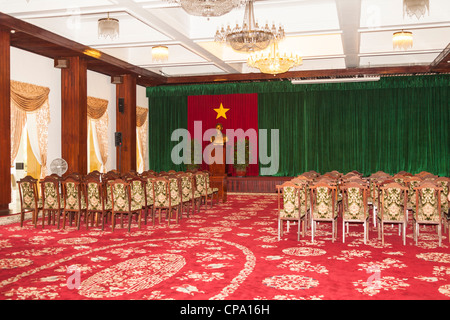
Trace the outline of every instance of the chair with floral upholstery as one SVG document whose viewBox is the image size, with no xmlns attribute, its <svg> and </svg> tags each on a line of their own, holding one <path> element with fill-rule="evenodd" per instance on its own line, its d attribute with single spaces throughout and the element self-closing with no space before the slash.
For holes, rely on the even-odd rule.
<svg viewBox="0 0 450 320">
<path fill-rule="evenodd" d="M 131 230 L 132 214 L 137 215 L 139 230 L 141 227 L 141 214 L 142 208 L 138 202 L 132 201 L 131 194 L 131 184 L 124 180 L 120 178 L 118 179 L 108 181 L 108 186 L 111 191 L 111 195 L 112 207 L 111 211 L 112 219 L 112 231 L 116 230 L 115 229 L 116 215 L 120 214 L 121 218 L 121 226 L 123 229 L 123 214 L 128 215 L 128 232 L 132 231 Z"/>
<path fill-rule="evenodd" d="M 403 244 L 406 245 L 406 228 L 407 222 L 406 218 L 407 202 L 407 194 L 408 188 L 396 182 L 386 181 L 380 185 L 380 208 L 378 216 L 378 238 L 380 238 L 380 232 L 381 230 L 382 245 L 384 245 L 384 224 L 399 224 L 403 231 Z"/>
<path fill-rule="evenodd" d="M 199 171 L 194 174 L 196 190 L 200 196 L 200 204 L 203 203 L 207 206 L 207 201 L 208 195 L 207 191 L 206 178 L 204 173 Z M 200 205 L 199 208 L 200 210 Z"/>
<path fill-rule="evenodd" d="M 37 185 L 37 179 L 30 176 L 26 176 L 18 181 L 17 182 L 19 189 L 20 205 L 21 209 L 20 213 L 21 213 L 20 225 L 23 227 L 24 218 L 26 212 L 32 212 L 32 221 L 37 228 L 38 213 L 42 208 L 42 200 L 39 196 Z"/>
<path fill-rule="evenodd" d="M 41 186 L 42 200 L 43 207 L 42 205 L 42 226 L 44 229 L 45 221 L 45 216 L 47 212 L 49 214 L 48 219 L 48 224 L 55 224 L 56 218 L 58 218 L 58 227 L 59 229 L 60 217 L 61 213 L 64 208 L 64 200 L 61 196 L 60 191 L 60 179 L 54 176 L 47 176 L 40 181 Z"/>
<path fill-rule="evenodd" d="M 157 177 L 151 172 L 150 171 L 143 173 L 143 177 L 146 181 L 145 187 L 146 189 L 146 208 L 144 221 L 146 225 L 149 211 L 151 214 L 152 224 L 154 225 L 155 220 L 154 217 L 155 217 L 154 202 L 155 195 L 154 188 L 154 181 Z"/>
<path fill-rule="evenodd" d="M 411 176 L 406 179 L 406 185 L 408 188 L 407 197 L 408 195 L 407 208 L 407 214 L 406 212 L 407 218 L 406 216 L 407 221 L 409 221 L 408 216 L 410 211 L 414 214 L 416 210 L 416 192 L 414 188 L 418 186 L 422 181 L 421 177 L 415 176 Z"/>
<path fill-rule="evenodd" d="M 168 178 L 162 177 L 157 177 L 154 181 L 154 190 L 155 194 L 154 203 L 155 214 L 159 209 L 159 224 L 161 221 L 162 211 L 166 211 L 166 215 L 169 226 L 172 214 L 172 211 L 176 210 L 177 220 L 178 222 L 179 203 L 175 202 L 173 204 L 172 199 L 177 199 L 177 197 L 172 197 L 171 194 L 172 193 L 171 186 L 173 183 Z M 173 192 L 178 193 L 178 191 L 176 190 Z"/>
<path fill-rule="evenodd" d="M 448 212 L 449 208 L 449 203 L 448 199 L 449 191 L 450 179 L 446 177 L 439 177 L 434 180 L 434 181 L 438 186 L 442 188 L 441 195 L 441 212 L 446 214 Z"/>
<path fill-rule="evenodd" d="M 369 213 L 368 209 L 367 196 L 369 189 L 367 185 L 354 182 L 349 182 L 341 186 L 343 194 L 343 212 L 342 219 L 343 231 L 342 240 L 345 244 L 346 226 L 348 234 L 348 227 L 350 223 L 362 223 L 364 228 L 364 245 L 369 238 Z"/>
<path fill-rule="evenodd" d="M 72 212 L 75 216 L 76 227 L 80 228 L 82 214 L 86 212 L 86 205 L 84 193 L 84 189 L 82 186 L 82 182 L 74 177 L 69 175 L 61 181 L 63 194 L 64 203 L 63 216 L 63 229 L 65 228 L 66 222 L 66 216 L 69 215 L 70 221 L 70 225 L 72 225 Z M 88 224 L 88 218 L 86 215 L 86 224 Z"/>
<path fill-rule="evenodd" d="M 298 242 L 300 238 L 300 231 L 301 223 L 303 220 L 303 236 L 305 232 L 306 216 L 305 208 L 306 206 L 306 202 L 304 202 L 304 206 L 302 206 L 300 199 L 301 190 L 306 190 L 306 185 L 303 186 L 295 184 L 291 181 L 287 181 L 281 185 L 276 185 L 278 196 L 278 240 L 280 240 L 283 235 L 284 226 L 282 222 L 287 221 L 289 231 L 289 223 L 293 221 L 297 222 L 298 226 L 297 235 Z M 283 203 L 281 207 L 281 202 Z"/>
<path fill-rule="evenodd" d="M 416 245 L 418 244 L 419 232 L 419 225 L 436 225 L 438 230 L 439 244 L 440 247 L 442 242 L 441 219 L 441 193 L 443 188 L 431 181 L 423 181 L 420 185 L 414 188 L 416 192 L 416 211 L 413 220 L 413 234 Z"/>
<path fill-rule="evenodd" d="M 93 217 L 94 213 L 96 217 L 96 226 L 98 226 L 98 218 L 100 215 L 102 222 L 102 232 L 104 229 L 105 219 L 107 222 L 109 212 L 105 206 L 106 198 L 106 192 L 104 184 L 98 179 L 98 176 L 93 175 L 87 177 L 83 184 L 84 188 L 84 193 L 86 196 L 86 226 L 87 230 L 89 225 L 87 222 L 89 215 Z"/>
<path fill-rule="evenodd" d="M 194 186 L 194 179 L 192 174 L 182 173 L 178 175 L 181 180 L 181 189 L 182 201 L 181 216 L 185 207 L 188 219 L 190 211 L 195 212 L 195 207 L 196 201 L 200 200 L 200 195 L 195 191 Z"/>
<path fill-rule="evenodd" d="M 219 199 L 218 188 L 212 188 L 210 184 L 210 172 L 208 171 L 204 171 L 207 190 L 207 195 L 210 196 L 211 196 L 211 208 L 213 205 L 213 200 L 215 194 L 216 196 L 217 203 L 219 203 Z"/>
<path fill-rule="evenodd" d="M 131 206 L 135 208 L 141 208 L 141 217 L 142 215 L 142 211 L 147 211 L 147 207 L 146 186 L 147 181 L 146 179 L 135 174 L 133 174 L 123 179 L 129 183 L 130 183 L 131 193 L 131 202 L 132 200 Z"/>
<path fill-rule="evenodd" d="M 323 180 L 310 186 L 311 202 L 311 230 L 312 242 L 314 239 L 316 228 L 316 222 L 331 222 L 332 226 L 332 239 L 333 243 L 337 235 L 337 219 L 338 215 L 337 198 L 337 186 L 324 180 Z"/>
</svg>

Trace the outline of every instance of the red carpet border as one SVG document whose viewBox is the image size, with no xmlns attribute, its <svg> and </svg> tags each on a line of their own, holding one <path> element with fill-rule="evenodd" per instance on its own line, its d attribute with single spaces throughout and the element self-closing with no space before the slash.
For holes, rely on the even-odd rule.
<svg viewBox="0 0 450 320">
<path fill-rule="evenodd" d="M 131 300 L 362 300 L 444 300 L 450 298 L 450 256 L 447 236 L 443 235 L 443 246 L 439 248 L 436 227 L 421 227 L 419 245 L 413 244 L 411 223 L 407 231 L 407 246 L 403 245 L 397 226 L 385 227 L 385 246 L 377 238 L 376 228 L 371 224 L 369 243 L 363 244 L 363 229 L 361 225 L 351 225 L 344 245 L 342 241 L 342 227 L 338 228 L 338 240 L 332 244 L 330 224 L 322 223 L 318 226 L 315 241 L 311 242 L 310 232 L 297 242 L 297 226 L 293 224 L 278 242 L 277 219 L 277 198 L 273 195 L 229 194 L 227 203 L 216 205 L 211 209 L 204 209 L 187 218 L 185 214 L 177 225 L 174 219 L 169 227 L 166 222 L 143 225 L 140 230 L 134 221 L 131 234 L 119 225 L 113 233 L 109 225 L 103 231 L 95 226 L 86 231 L 84 221 L 80 230 L 73 227 L 58 230 L 56 226 L 34 227 L 28 219 L 22 229 L 18 223 L 0 226 L 0 299 L 25 300 L 61 300 L 110 299 Z"/>
</svg>

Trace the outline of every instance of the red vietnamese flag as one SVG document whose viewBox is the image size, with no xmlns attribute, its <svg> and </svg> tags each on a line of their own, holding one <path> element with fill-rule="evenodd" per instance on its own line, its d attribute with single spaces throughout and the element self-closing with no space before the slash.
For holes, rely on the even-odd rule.
<svg viewBox="0 0 450 320">
<path fill-rule="evenodd" d="M 202 127 L 202 151 L 211 142 L 207 141 L 203 141 L 203 135 L 206 130 L 215 128 L 218 123 L 223 124 L 223 134 L 227 134 L 227 129 L 241 129 L 245 132 L 249 129 L 254 129 L 257 136 L 258 132 L 258 106 L 257 93 L 253 94 L 239 94 L 217 95 L 188 96 L 188 112 L 187 116 L 188 120 L 187 127 L 192 139 L 194 137 L 194 121 L 201 121 Z M 247 175 L 251 176 L 255 176 L 259 175 L 259 166 L 257 162 L 257 145 L 255 145 L 256 151 L 252 154 L 256 157 L 252 162 L 256 161 L 256 164 L 250 164 L 247 170 Z M 227 172 L 231 175 L 235 175 L 233 165 L 227 164 Z M 203 160 L 202 170 L 207 170 L 208 166 Z"/>
</svg>

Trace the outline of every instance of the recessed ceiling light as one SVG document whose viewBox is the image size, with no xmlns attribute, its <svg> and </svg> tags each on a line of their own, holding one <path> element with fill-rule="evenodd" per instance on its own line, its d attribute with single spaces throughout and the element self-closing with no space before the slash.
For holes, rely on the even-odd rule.
<svg viewBox="0 0 450 320">
<path fill-rule="evenodd" d="M 9 31 L 13 34 L 17 31 L 14 30 Z"/>
</svg>

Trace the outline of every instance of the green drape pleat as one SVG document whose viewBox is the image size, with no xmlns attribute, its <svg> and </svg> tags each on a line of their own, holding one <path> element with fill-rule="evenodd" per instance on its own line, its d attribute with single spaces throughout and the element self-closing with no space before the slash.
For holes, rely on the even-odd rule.
<svg viewBox="0 0 450 320">
<path fill-rule="evenodd" d="M 173 170 L 180 171 L 185 170 L 185 165 L 181 164 L 177 165 L 172 162 L 171 157 L 172 150 L 178 143 L 178 141 L 171 141 L 171 136 L 174 130 L 180 128 L 187 129 L 187 101 L 186 97 L 180 96 L 149 96 L 149 140 L 149 169 L 157 171 L 164 171 Z"/>
<path fill-rule="evenodd" d="M 147 88 L 151 118 L 149 142 L 150 168 L 159 169 L 173 167 L 169 160 L 172 145 L 168 144 L 172 130 L 177 127 L 186 127 L 186 103 L 188 95 L 246 93 L 258 93 L 258 128 L 270 130 L 279 129 L 279 163 L 278 176 L 293 176 L 311 170 L 323 173 L 334 170 L 345 173 L 356 170 L 368 175 L 380 170 L 393 174 L 400 171 L 415 173 L 426 171 L 443 176 L 450 176 L 450 93 L 450 75 L 382 78 L 376 82 L 319 84 L 315 85 L 294 85 L 285 81 L 194 85 Z M 271 145 L 270 138 L 268 149 L 270 155 Z M 152 134 L 157 140 L 151 141 Z"/>
</svg>

